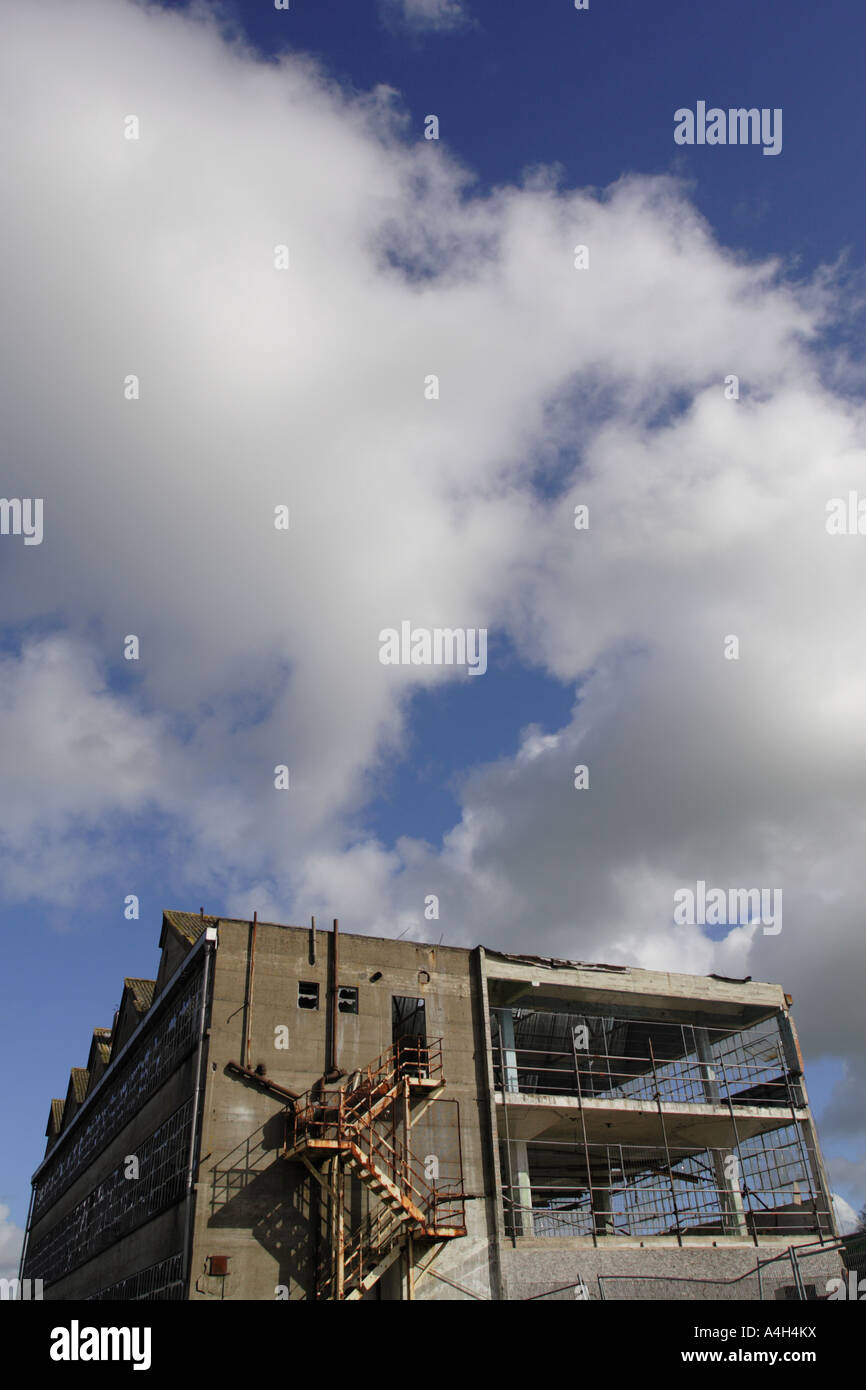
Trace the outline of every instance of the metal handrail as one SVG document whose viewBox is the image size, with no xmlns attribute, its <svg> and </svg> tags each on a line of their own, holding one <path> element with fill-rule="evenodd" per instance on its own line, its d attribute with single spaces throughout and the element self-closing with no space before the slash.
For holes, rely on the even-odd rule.
<svg viewBox="0 0 866 1390">
<path fill-rule="evenodd" d="M 406 1145 L 392 1145 L 375 1127 L 375 1119 L 396 1100 L 399 1086 L 414 1079 L 437 1080 L 442 1074 L 441 1038 L 425 1043 L 401 1038 L 370 1064 L 352 1073 L 352 1088 L 313 1088 L 297 1099 L 287 1121 L 286 1147 L 293 1147 L 305 1137 L 355 1143 L 362 1156 L 368 1155 L 368 1166 L 385 1174 L 422 1214 L 426 1226 L 462 1224 L 465 1217 L 465 1194 L 462 1174 L 457 1180 L 431 1183 Z"/>
<path fill-rule="evenodd" d="M 652 1060 L 648 1057 L 612 1054 L 561 1052 L 550 1048 L 534 1049 L 522 1047 L 512 1050 L 504 1048 L 500 1042 L 496 1048 L 494 1062 L 502 1080 L 510 1073 L 518 1079 L 518 1092 L 543 1094 L 545 1082 L 542 1078 L 551 1078 L 546 1084 L 555 1086 L 560 1076 L 571 1084 L 587 1079 L 607 1081 L 606 1092 L 623 1089 L 630 1084 L 649 1086 L 655 1094 L 652 1078 Z M 780 1073 L 778 1064 L 763 1063 L 759 1064 L 689 1061 L 671 1059 L 657 1063 L 658 1086 L 662 1099 L 680 1099 L 674 1092 L 714 1083 L 719 1087 L 720 1094 L 735 1098 L 745 1082 L 760 1086 L 776 1093 L 763 1102 L 786 1107 L 788 1100 L 789 1075 Z M 522 1058 L 562 1059 L 565 1065 L 543 1065 L 538 1062 L 517 1060 L 518 1055 Z M 644 1070 L 638 1071 L 611 1066 L 612 1062 L 640 1063 Z M 521 1074 L 539 1078 L 535 1083 L 521 1086 Z M 709 1103 L 704 1095 L 695 1103 Z M 604 1098 L 602 1092 L 594 1098 Z"/>
</svg>

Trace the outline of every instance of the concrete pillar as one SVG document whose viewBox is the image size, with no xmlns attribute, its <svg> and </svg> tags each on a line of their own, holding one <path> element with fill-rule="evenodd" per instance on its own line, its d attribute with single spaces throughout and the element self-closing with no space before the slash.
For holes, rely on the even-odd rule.
<svg viewBox="0 0 866 1390">
<path fill-rule="evenodd" d="M 800 1126 L 800 1136 L 806 1150 L 804 1161 L 810 1166 L 809 1181 L 819 1212 L 818 1218 L 820 1234 L 833 1238 L 837 1235 L 835 1215 L 830 1188 L 823 1162 L 819 1141 L 807 1095 L 803 1073 L 803 1061 L 793 1020 L 786 1009 L 778 1015 L 779 1032 L 786 1068 L 798 1077 L 792 1084 L 794 1104 L 807 1110 L 806 1122 Z"/>
<path fill-rule="evenodd" d="M 799 1108 L 808 1104 L 803 1075 L 803 1064 L 798 1042 L 790 1016 L 785 1012 L 778 1014 L 778 1024 L 782 1054 L 787 1072 L 792 1074 L 790 1085 L 795 1107 Z M 786 1103 L 789 1097 L 785 1096 Z"/>
<path fill-rule="evenodd" d="M 503 1081 L 504 1089 L 510 1092 L 518 1092 L 519 1088 L 513 1015 L 510 1009 L 498 1011 L 500 1035 L 503 1057 Z"/>
<path fill-rule="evenodd" d="M 609 1186 L 600 1187 L 593 1184 L 592 1195 L 592 1203 L 594 1216 L 595 1234 L 599 1236 L 613 1235 L 615 1231 L 611 1203 L 611 1192 Z M 608 1174 L 608 1184 L 610 1179 Z"/>
<path fill-rule="evenodd" d="M 511 1197 L 520 1205 L 520 1225 L 522 1236 L 534 1236 L 534 1224 L 532 1210 L 532 1197 L 527 1142 L 513 1141 L 512 1146 L 513 1180 L 516 1185 Z"/>
<path fill-rule="evenodd" d="M 720 1201 L 729 1218 L 724 1224 L 724 1234 L 748 1236 L 748 1226 L 738 1177 L 740 1166 L 739 1158 L 729 1149 L 722 1150 L 712 1149 L 712 1155 L 716 1187 L 720 1195 Z M 719 1084 L 715 1073 L 711 1042 L 707 1029 L 694 1028 L 698 1061 L 702 1064 L 701 1075 L 703 1087 L 708 1103 L 718 1105 L 723 1103 Z M 735 1163 L 726 1162 L 734 1157 Z"/>
</svg>

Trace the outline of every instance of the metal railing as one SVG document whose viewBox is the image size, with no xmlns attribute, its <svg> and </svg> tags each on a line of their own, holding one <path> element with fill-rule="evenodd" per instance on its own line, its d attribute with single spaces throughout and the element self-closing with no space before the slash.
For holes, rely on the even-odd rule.
<svg viewBox="0 0 866 1390">
<path fill-rule="evenodd" d="M 732 1236 L 756 1240 L 764 1235 L 832 1237 L 832 1218 L 812 1180 L 810 1154 L 789 1128 L 773 1132 L 774 1147 L 766 1147 L 757 1137 L 744 1140 L 738 1148 L 701 1148 L 660 1144 L 643 1146 L 560 1140 L 502 1141 L 504 1214 L 508 1234 L 539 1237 Z"/>
<path fill-rule="evenodd" d="M 543 1009 L 492 1007 L 494 1083 L 498 1092 L 571 1096 L 583 1099 L 620 1099 L 654 1102 L 749 1105 L 777 1108 L 799 1108 L 806 1104 L 799 1072 L 790 1070 L 777 1021 L 771 1019 L 738 1031 L 646 1018 L 625 1018 L 556 1012 Z"/>
<path fill-rule="evenodd" d="M 405 1239 L 407 1229 L 404 1217 L 387 1207 L 381 1207 L 376 1211 L 369 1213 L 362 1223 L 346 1240 L 343 1261 L 343 1276 L 345 1287 L 362 1292 L 365 1279 L 394 1248 Z M 323 1261 L 319 1271 L 318 1297 L 328 1299 L 336 1284 L 336 1277 L 328 1261 Z"/>
<path fill-rule="evenodd" d="M 442 1080 L 442 1039 L 425 1042 L 410 1038 L 399 1040 L 373 1062 L 349 1075 L 345 1087 L 314 1088 L 299 1098 L 286 1118 L 285 1148 L 288 1153 L 310 1140 L 325 1141 L 345 1150 L 374 1175 L 386 1178 L 396 1189 L 414 1210 L 425 1228 L 463 1227 L 465 1219 L 465 1197 L 462 1173 L 430 1179 L 393 1124 L 390 1140 L 375 1123 L 388 1113 L 404 1092 L 407 1101 L 413 1082 Z"/>
<path fill-rule="evenodd" d="M 617 1298 L 669 1300 L 673 1299 L 706 1300 L 812 1301 L 826 1299 L 826 1270 L 836 1271 L 835 1256 L 843 1251 L 844 1241 L 820 1244 L 791 1245 L 776 1255 L 756 1259 L 754 1264 L 740 1274 L 727 1279 L 692 1276 L 623 1274 L 601 1274 L 597 1276 L 600 1300 L 605 1301 Z M 825 1268 L 812 1281 L 804 1275 L 802 1262 L 821 1258 Z"/>
<path fill-rule="evenodd" d="M 727 1104 L 790 1108 L 790 1077 L 776 1065 L 681 1060 L 656 1063 L 655 1076 L 651 1057 L 565 1052 L 519 1047 L 510 1057 L 500 1041 L 494 1050 L 494 1078 L 496 1090 L 514 1093 L 580 1097 L 586 1099 L 656 1101 L 684 1104 Z"/>
</svg>

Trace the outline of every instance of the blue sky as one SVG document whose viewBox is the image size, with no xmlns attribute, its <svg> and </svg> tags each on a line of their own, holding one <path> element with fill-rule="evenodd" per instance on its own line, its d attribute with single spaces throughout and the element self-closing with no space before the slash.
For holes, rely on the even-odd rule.
<svg viewBox="0 0 866 1390">
<path fill-rule="evenodd" d="M 860 213 L 866 196 L 866 172 L 850 151 L 862 118 L 862 84 L 856 58 L 866 38 L 866 16 L 854 0 L 830 0 L 819 7 L 806 0 L 772 0 L 757 7 L 748 0 L 698 7 L 686 0 L 650 5 L 634 0 L 595 4 L 579 14 L 567 0 L 480 0 L 465 8 L 473 23 L 440 31 L 382 23 L 373 0 L 293 0 L 289 13 L 256 4 L 228 4 L 225 11 L 264 55 L 294 43 L 319 57 L 337 81 L 365 90 L 385 82 L 400 91 L 417 125 L 432 110 L 440 116 L 442 136 L 484 188 L 517 180 L 528 166 L 558 164 L 568 185 L 604 187 L 625 172 L 677 172 L 694 182 L 696 204 L 730 248 L 799 259 L 807 270 L 847 248 L 860 265 Z M 743 157 L 740 148 L 698 149 L 672 146 L 673 109 L 704 98 L 709 105 L 779 107 L 784 110 L 784 158 Z"/>
<path fill-rule="evenodd" d="M 595 0 L 581 13 L 566 0 L 474 0 L 383 5 L 370 0 L 293 0 L 287 13 L 259 3 L 199 7 L 215 28 L 177 4 L 149 7 L 85 0 L 76 26 L 54 0 L 29 17 L 4 17 L 13 225 L 7 240 L 9 495 L 46 497 L 46 540 L 37 549 L 3 536 L 0 729 L 9 774 L 1 832 L 4 962 L 0 1024 L 4 1055 L 0 1203 L 22 1227 L 50 1100 L 86 1059 L 92 1027 L 110 1025 L 125 975 L 153 976 L 163 907 L 297 919 L 335 911 L 348 929 L 426 935 L 417 904 L 441 892 L 446 940 L 778 980 L 792 991 L 833 1187 L 857 1208 L 866 1203 L 860 846 L 864 787 L 859 542 L 827 547 L 823 501 L 863 481 L 862 293 L 866 171 L 858 154 L 866 12 L 851 0 L 698 6 L 691 0 Z M 785 884 L 786 930 L 777 940 L 672 935 L 671 888 L 697 880 Z M 489 669 L 482 679 L 401 668 L 389 686 L 374 657 L 377 632 L 404 620 L 490 628 Z M 674 111 L 697 104 L 783 109 L 783 151 L 674 144 Z M 20 71 L 39 53 L 71 135 L 40 126 L 41 95 Z M 293 248 L 289 298 L 255 266 L 256 237 Z M 99 124 L 141 109 L 142 141 L 134 173 Z M 430 253 L 428 289 L 382 271 L 382 250 Z M 573 301 L 572 245 L 588 240 L 603 290 Z M 598 812 L 575 811 L 570 770 L 589 748 Z M 255 519 L 283 499 L 292 502 L 291 555 Z M 134 423 L 104 384 L 138 369 L 144 386 Z M 573 551 L 572 504 L 590 497 L 596 550 Z M 270 769 L 285 760 L 297 774 L 296 804 L 275 803 Z M 731 630 L 743 634 L 739 681 L 714 653 Z M 739 416 L 718 414 L 725 373 L 743 377 Z M 443 373 L 434 431 L 419 386 L 426 371 Z M 141 665 L 122 661 L 126 633 L 142 634 Z M 520 935 L 524 902 L 540 904 L 532 940 Z M 140 920 L 123 920 L 125 894 L 140 896 Z M 423 142 L 427 114 L 439 116 L 440 141 Z"/>
</svg>

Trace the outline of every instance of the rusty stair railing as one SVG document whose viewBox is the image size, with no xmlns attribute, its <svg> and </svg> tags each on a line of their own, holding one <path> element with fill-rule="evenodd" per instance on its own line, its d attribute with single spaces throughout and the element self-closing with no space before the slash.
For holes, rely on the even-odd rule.
<svg viewBox="0 0 866 1390">
<path fill-rule="evenodd" d="M 348 1237 L 338 1236 L 340 1250 L 331 1252 L 331 1269 L 318 1278 L 319 1298 L 358 1298 L 371 1287 L 399 1254 L 408 1237 L 444 1239 L 465 1235 L 465 1198 L 462 1175 L 455 1181 L 431 1180 L 409 1147 L 407 1121 L 402 1142 L 397 1137 L 394 1107 L 401 1101 L 405 1117 L 414 1096 L 434 1092 L 443 1085 L 441 1039 L 427 1044 L 415 1039 L 401 1039 L 373 1062 L 351 1075 L 343 1088 L 315 1087 L 297 1100 L 286 1118 L 286 1134 L 282 1157 L 314 1162 L 335 1157 L 338 1165 L 349 1167 L 380 1203 Z M 377 1127 L 377 1121 L 392 1118 L 392 1136 L 390 1140 Z M 338 1201 L 336 1185 L 331 1194 L 332 1203 Z"/>
</svg>

